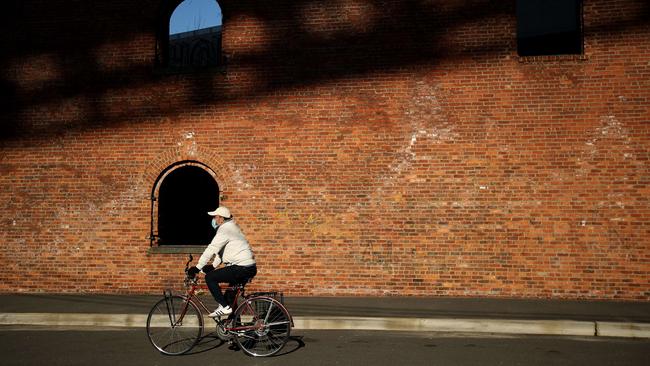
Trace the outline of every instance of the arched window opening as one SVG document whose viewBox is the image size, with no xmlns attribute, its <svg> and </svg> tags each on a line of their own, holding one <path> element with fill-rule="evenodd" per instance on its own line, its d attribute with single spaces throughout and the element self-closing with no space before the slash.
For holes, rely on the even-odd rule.
<svg viewBox="0 0 650 366">
<path fill-rule="evenodd" d="M 178 5 L 174 10 L 171 16 L 169 34 L 172 35 L 190 32 L 205 29 L 209 29 L 221 26 L 222 21 L 221 10 L 218 4 L 215 0 L 185 0 Z"/>
<path fill-rule="evenodd" d="M 164 2 L 159 18 L 158 43 L 156 59 L 158 64 L 173 70 L 185 70 L 200 69 L 221 65 L 221 45 L 222 23 L 221 9 L 216 0 L 170 0 Z"/>
<path fill-rule="evenodd" d="M 212 174 L 207 171 L 205 166 L 192 162 L 185 162 L 170 168 L 162 174 L 157 185 L 157 197 L 155 190 L 153 198 L 157 205 L 157 215 L 152 208 L 152 219 L 157 218 L 157 226 L 152 222 L 152 238 L 156 239 L 159 246 L 169 246 L 208 245 L 214 235 L 214 230 L 211 225 L 212 218 L 206 212 L 216 209 L 219 203 L 219 188 Z M 158 233 L 153 233 L 155 227 Z"/>
<path fill-rule="evenodd" d="M 583 53 L 583 43 L 582 0 L 518 0 L 516 4 L 517 8 L 517 48 L 519 56 L 574 55 L 579 55 Z"/>
</svg>

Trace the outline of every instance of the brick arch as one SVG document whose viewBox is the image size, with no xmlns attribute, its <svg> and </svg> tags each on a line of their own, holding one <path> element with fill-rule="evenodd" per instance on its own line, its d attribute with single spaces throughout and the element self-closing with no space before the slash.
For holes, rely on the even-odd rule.
<svg viewBox="0 0 650 366">
<path fill-rule="evenodd" d="M 220 201 L 230 193 L 230 189 L 233 185 L 231 178 L 233 174 L 217 153 L 210 150 L 199 147 L 193 142 L 190 146 L 182 145 L 164 151 L 148 164 L 143 173 L 139 184 L 138 185 L 144 195 L 150 198 L 151 194 L 163 172 L 172 166 L 187 161 L 195 162 L 207 168 L 206 170 L 215 178 L 220 191 Z"/>
</svg>

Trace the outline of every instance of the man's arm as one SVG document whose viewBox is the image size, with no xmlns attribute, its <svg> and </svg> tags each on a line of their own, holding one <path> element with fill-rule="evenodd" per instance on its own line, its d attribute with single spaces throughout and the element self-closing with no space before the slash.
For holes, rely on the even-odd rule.
<svg viewBox="0 0 650 366">
<path fill-rule="evenodd" d="M 200 257 L 196 267 L 201 270 L 212 258 L 213 260 L 212 266 L 217 267 L 221 263 L 221 259 L 218 254 L 228 241 L 227 237 L 220 232 L 218 232 Z"/>
</svg>

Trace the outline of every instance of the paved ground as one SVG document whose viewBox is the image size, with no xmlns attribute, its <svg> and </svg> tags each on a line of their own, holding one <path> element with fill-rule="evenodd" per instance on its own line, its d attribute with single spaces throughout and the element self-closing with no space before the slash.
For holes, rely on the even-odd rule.
<svg viewBox="0 0 650 366">
<path fill-rule="evenodd" d="M 479 365 L 483 366 L 500 365 L 552 365 L 557 366 L 646 365 L 650 364 L 650 340 L 621 338 L 525 336 L 482 336 L 457 334 L 362 331 L 297 331 L 280 355 L 272 358 L 251 358 L 208 337 L 191 355 L 169 357 L 159 354 L 149 343 L 143 329 L 81 331 L 8 329 L 0 327 L 0 352 L 3 356 L 1 365 L 95 366 L 110 365 L 208 365 L 223 364 L 252 365 L 371 365 L 375 366 L 414 365 Z"/>
<path fill-rule="evenodd" d="M 3 365 L 159 365 L 234 363 L 240 365 L 442 365 L 446 366 L 461 365 L 650 365 L 650 303 L 624 302 L 531 300 L 458 298 L 287 298 L 284 302 L 296 319 L 293 337 L 279 356 L 261 359 L 251 358 L 208 335 L 191 354 L 177 357 L 162 356 L 149 344 L 144 328 L 149 308 L 162 296 L 70 295 L 0 295 L 0 349 Z M 558 334 L 574 334 L 570 338 Z"/>
</svg>

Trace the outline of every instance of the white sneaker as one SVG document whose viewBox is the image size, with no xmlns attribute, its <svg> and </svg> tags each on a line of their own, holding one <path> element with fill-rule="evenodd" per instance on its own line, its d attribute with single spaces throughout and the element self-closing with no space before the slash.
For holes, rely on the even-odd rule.
<svg viewBox="0 0 650 366">
<path fill-rule="evenodd" d="M 232 310 L 230 306 L 225 306 L 224 308 L 221 304 L 215 311 L 209 314 L 208 315 L 208 316 L 213 318 L 231 314 L 232 312 Z"/>
</svg>

